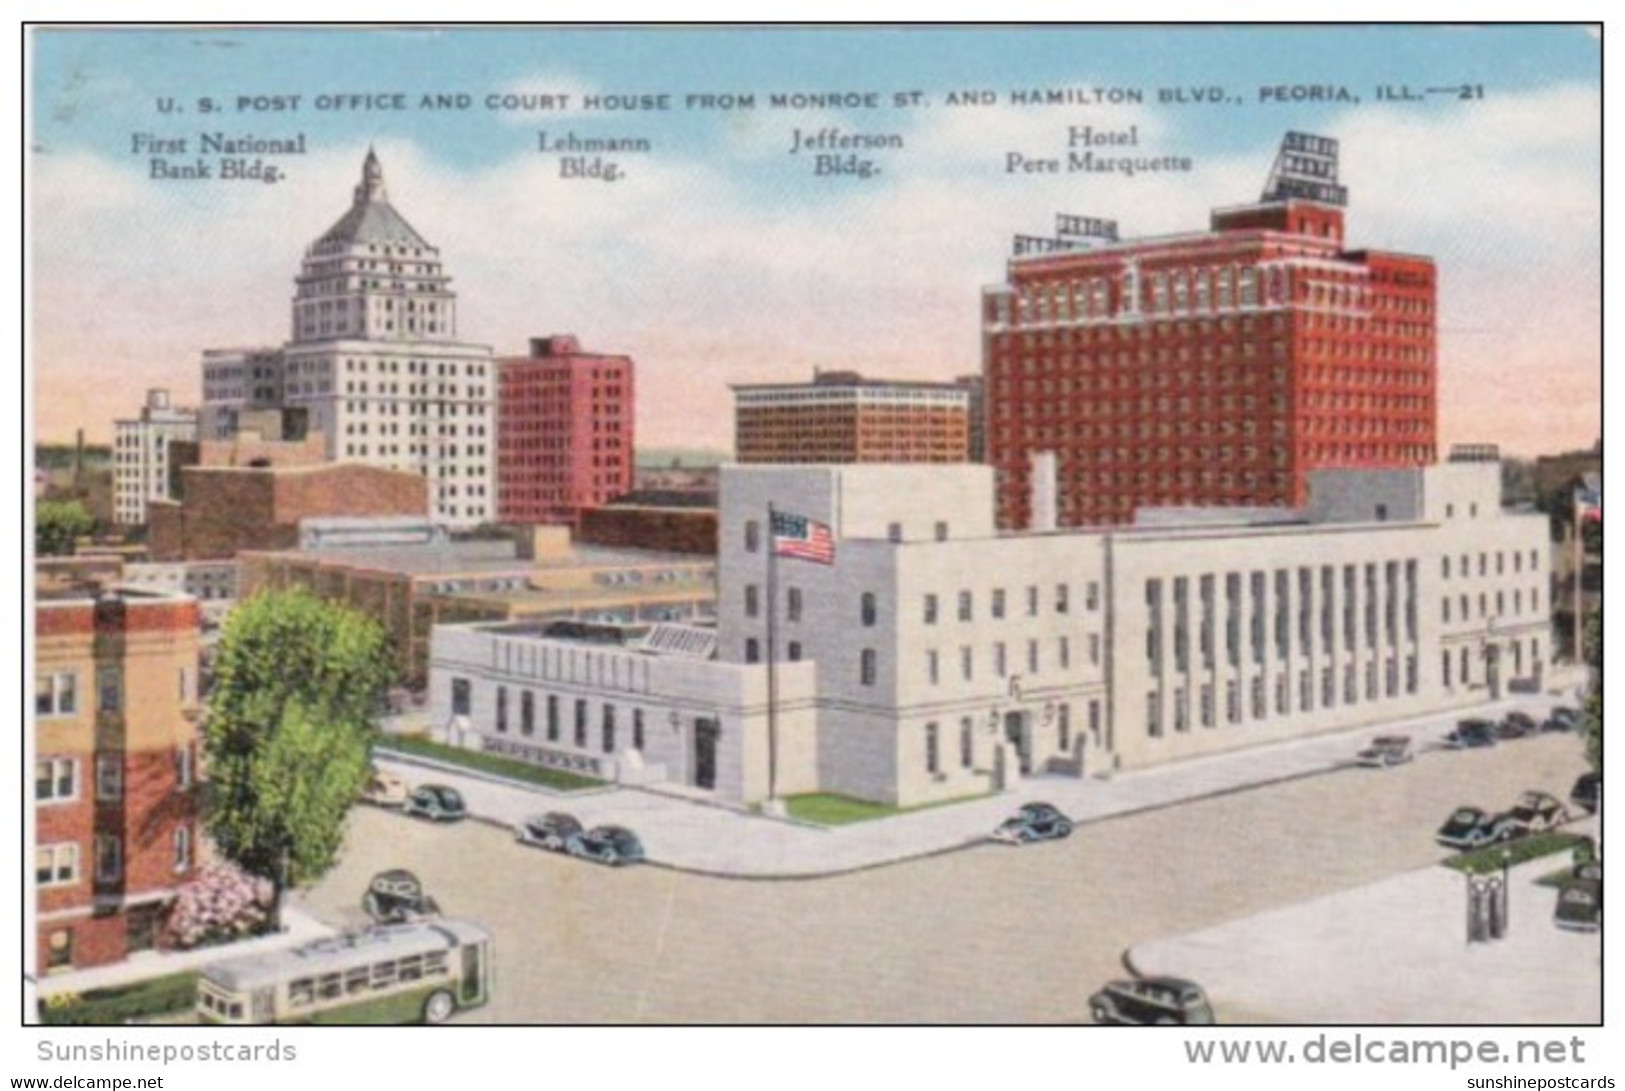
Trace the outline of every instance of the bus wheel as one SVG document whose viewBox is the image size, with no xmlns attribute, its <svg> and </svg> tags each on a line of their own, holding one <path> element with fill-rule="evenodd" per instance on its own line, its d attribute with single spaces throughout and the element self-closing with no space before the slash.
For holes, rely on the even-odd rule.
<svg viewBox="0 0 1625 1091">
<path fill-rule="evenodd" d="M 426 1000 L 423 1013 L 425 1024 L 439 1024 L 447 1020 L 453 1013 L 455 1009 L 455 1003 L 452 995 L 449 991 L 443 989 L 434 991 Z"/>
</svg>

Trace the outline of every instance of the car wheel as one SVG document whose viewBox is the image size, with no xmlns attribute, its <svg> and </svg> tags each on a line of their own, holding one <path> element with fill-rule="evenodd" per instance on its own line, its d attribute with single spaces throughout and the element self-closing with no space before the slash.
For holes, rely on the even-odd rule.
<svg viewBox="0 0 1625 1091">
<path fill-rule="evenodd" d="M 426 1000 L 423 1011 L 423 1021 L 427 1024 L 439 1024 L 444 1022 L 455 1012 L 455 1002 L 451 991 L 440 989 L 432 993 Z"/>
<path fill-rule="evenodd" d="M 616 852 L 612 849 L 606 849 L 603 853 L 600 858 L 603 863 L 610 866 L 616 866 L 619 862 L 619 858 Z"/>
<path fill-rule="evenodd" d="M 1069 837 L 1073 828 L 1071 824 L 1063 822 L 1058 824 L 1055 828 L 1055 836 L 1062 839 Z"/>
</svg>

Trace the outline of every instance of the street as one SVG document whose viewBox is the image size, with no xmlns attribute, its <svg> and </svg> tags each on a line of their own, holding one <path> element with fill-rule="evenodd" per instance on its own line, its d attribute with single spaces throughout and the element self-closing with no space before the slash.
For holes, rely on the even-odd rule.
<svg viewBox="0 0 1625 1091">
<path fill-rule="evenodd" d="M 648 866 L 612 869 L 518 845 L 507 832 L 476 821 L 439 827 L 381 810 L 356 807 L 341 864 L 295 904 L 333 925 L 361 926 L 360 898 L 371 875 L 390 866 L 414 869 L 448 914 L 476 919 L 494 931 L 497 946 L 495 1000 L 459 1021 L 505 1023 L 1034 1023 L 1087 1021 L 1086 998 L 1102 981 L 1125 974 L 1120 957 L 1134 943 L 1176 935 L 1365 884 L 1441 859 L 1431 835 L 1454 806 L 1506 808 L 1527 788 L 1565 797 L 1583 762 L 1580 738 L 1560 733 L 1514 741 L 1481 751 L 1424 751 L 1414 763 L 1389 769 L 1348 768 L 1083 824 L 1069 840 L 1015 848 L 991 844 L 842 876 L 799 880 L 717 879 Z M 1212 997 L 1220 1021 L 1292 1021 L 1294 1012 L 1234 1007 L 1218 992 Z M 1302 977 L 1316 967 L 1284 962 L 1279 973 Z"/>
</svg>

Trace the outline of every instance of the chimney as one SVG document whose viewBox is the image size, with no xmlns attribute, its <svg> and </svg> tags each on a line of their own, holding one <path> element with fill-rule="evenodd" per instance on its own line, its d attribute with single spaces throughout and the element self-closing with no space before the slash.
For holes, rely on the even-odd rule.
<svg viewBox="0 0 1625 1091">
<path fill-rule="evenodd" d="M 1049 532 L 1057 529 L 1057 459 L 1054 451 L 1034 451 L 1031 456 L 1030 479 L 1030 530 L 1037 532 Z"/>
</svg>

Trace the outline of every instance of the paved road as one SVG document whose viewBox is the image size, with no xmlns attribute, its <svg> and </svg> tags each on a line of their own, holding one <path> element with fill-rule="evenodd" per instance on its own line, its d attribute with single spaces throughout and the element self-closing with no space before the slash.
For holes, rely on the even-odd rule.
<svg viewBox="0 0 1625 1091">
<path fill-rule="evenodd" d="M 371 873 L 392 865 L 416 869 L 448 912 L 478 919 L 493 929 L 499 950 L 495 1001 L 461 1018 L 479 1022 L 1065 1022 L 1085 1019 L 1085 998 L 1103 979 L 1122 975 L 1121 954 L 1134 944 L 1179 935 L 1370 883 L 1440 858 L 1430 836 L 1452 807 L 1465 803 L 1505 807 L 1526 787 L 1564 794 L 1583 765 L 1577 736 L 1531 738 L 1481 752 L 1429 752 L 1411 765 L 1387 770 L 1348 769 L 1096 822 L 1060 843 L 1014 848 L 990 845 L 849 875 L 813 880 L 749 881 L 718 879 L 653 868 L 612 870 L 518 846 L 502 831 L 475 822 L 439 828 L 380 811 L 357 808 L 343 861 L 301 904 L 332 924 L 360 923 L 359 898 Z M 1293 1021 L 1303 1014 L 1216 993 L 1219 1018 Z M 1290 980 L 1318 973 L 1311 951 L 1278 966 Z M 1394 975 L 1415 972 L 1416 966 L 1394 964 Z"/>
</svg>

